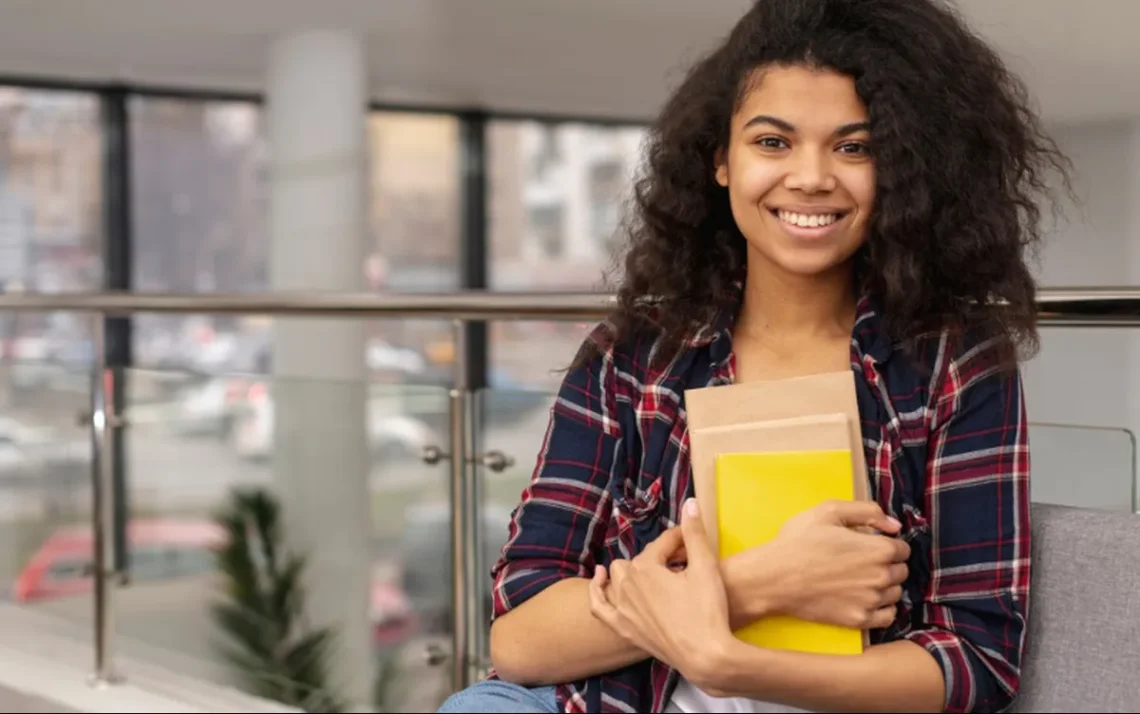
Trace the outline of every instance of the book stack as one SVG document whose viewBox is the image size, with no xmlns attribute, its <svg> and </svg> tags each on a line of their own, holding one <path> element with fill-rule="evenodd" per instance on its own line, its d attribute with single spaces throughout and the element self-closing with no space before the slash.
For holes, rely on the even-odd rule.
<svg viewBox="0 0 1140 714">
<path fill-rule="evenodd" d="M 790 517 L 829 500 L 868 499 L 868 485 L 854 384 L 854 372 L 848 371 L 779 380 L 688 390 L 685 395 L 695 493 L 713 546 L 722 559 L 771 541 Z M 737 638 L 759 647 L 827 654 L 860 654 L 868 644 L 865 631 L 799 620 L 788 616 L 771 616 L 736 631 Z"/>
</svg>

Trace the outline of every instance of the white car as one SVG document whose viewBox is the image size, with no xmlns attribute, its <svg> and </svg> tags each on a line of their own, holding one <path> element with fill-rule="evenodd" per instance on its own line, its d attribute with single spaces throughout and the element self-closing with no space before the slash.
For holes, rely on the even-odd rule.
<svg viewBox="0 0 1140 714">
<path fill-rule="evenodd" d="M 257 377 L 243 376 L 209 377 L 186 389 L 179 395 L 171 412 L 164 413 L 163 418 L 174 433 L 184 436 L 211 436 L 223 439 L 228 437 L 235 418 L 244 405 L 251 386 L 259 381 Z"/>
</svg>

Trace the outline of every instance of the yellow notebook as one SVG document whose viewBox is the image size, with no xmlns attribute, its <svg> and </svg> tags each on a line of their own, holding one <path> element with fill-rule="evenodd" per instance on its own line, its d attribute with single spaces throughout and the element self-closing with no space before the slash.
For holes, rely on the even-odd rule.
<svg viewBox="0 0 1140 714">
<path fill-rule="evenodd" d="M 716 456 L 716 490 L 717 536 L 719 555 L 722 559 L 772 540 L 790 517 L 828 500 L 854 500 L 855 492 L 851 451 L 831 449 L 827 450 L 751 453 L 721 453 Z M 748 625 L 734 633 L 739 639 L 759 647 L 827 654 L 858 654 L 863 651 L 864 635 L 861 630 L 805 621 L 785 616 L 773 616 Z"/>
</svg>

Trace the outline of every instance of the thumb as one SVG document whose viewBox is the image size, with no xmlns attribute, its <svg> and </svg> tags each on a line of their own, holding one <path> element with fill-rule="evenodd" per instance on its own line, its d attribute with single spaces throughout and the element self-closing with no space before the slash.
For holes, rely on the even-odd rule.
<svg viewBox="0 0 1140 714">
<path fill-rule="evenodd" d="M 684 542 L 680 528 L 670 528 L 654 540 L 642 551 L 642 555 L 655 562 L 662 564 L 666 564 L 683 548 Z"/>
<path fill-rule="evenodd" d="M 683 508 L 681 530 L 687 555 L 688 565 L 689 570 L 704 568 L 717 569 L 716 557 L 709 541 L 696 499 L 691 497 L 684 503 Z"/>
<path fill-rule="evenodd" d="M 831 514 L 838 522 L 838 524 L 848 527 L 870 527 L 886 533 L 895 534 L 900 528 L 900 523 L 892 517 L 886 515 L 878 504 L 873 501 L 837 501 L 832 504 L 833 508 Z"/>
</svg>

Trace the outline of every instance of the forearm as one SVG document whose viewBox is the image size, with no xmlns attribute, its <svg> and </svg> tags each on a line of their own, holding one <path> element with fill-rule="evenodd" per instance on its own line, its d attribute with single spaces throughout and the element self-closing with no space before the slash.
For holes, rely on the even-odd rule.
<svg viewBox="0 0 1140 714">
<path fill-rule="evenodd" d="M 859 656 L 821 655 L 756 648 L 733 638 L 705 661 L 696 665 L 695 684 L 711 694 L 757 699 L 813 711 L 851 712 L 942 712 L 944 703 L 945 685 L 942 669 L 931 655 L 921 646 L 905 640 L 874 646 Z"/>
<path fill-rule="evenodd" d="M 491 628 L 490 637 L 491 658 L 499 678 L 523 686 L 539 686 L 566 683 L 613 671 L 648 658 L 647 654 L 620 637 L 590 612 L 589 580 L 582 578 L 568 578 L 552 585 L 517 608 L 496 619 Z"/>
<path fill-rule="evenodd" d="M 527 686 L 539 686 L 569 682 L 613 671 L 648 658 L 648 654 L 631 644 L 595 617 L 590 611 L 589 581 L 583 578 L 568 578 L 552 585 L 514 610 L 498 618 L 492 626 L 490 640 L 492 660 L 498 675 L 504 680 Z M 731 558 L 722 563 L 722 571 L 729 600 L 731 622 L 734 629 L 750 624 L 768 614 L 774 588 L 764 585 L 772 582 L 768 573 L 746 573 Z"/>
</svg>

